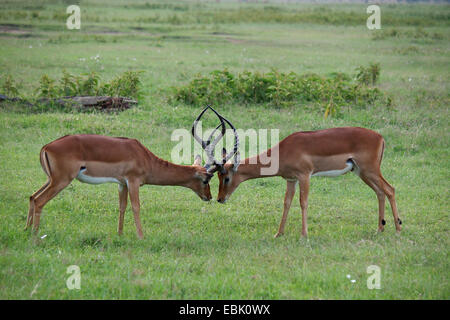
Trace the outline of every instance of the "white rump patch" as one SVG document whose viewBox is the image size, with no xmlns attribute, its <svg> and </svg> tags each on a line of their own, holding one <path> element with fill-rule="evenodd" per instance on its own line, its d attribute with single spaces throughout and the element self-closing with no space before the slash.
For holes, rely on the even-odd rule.
<svg viewBox="0 0 450 320">
<path fill-rule="evenodd" d="M 83 169 L 79 171 L 79 173 L 76 178 L 78 180 L 81 182 L 91 184 L 95 184 L 112 183 L 116 183 L 120 184 L 120 181 L 115 178 L 109 177 L 94 177 L 83 174 L 86 170 L 87 169 Z"/>
<path fill-rule="evenodd" d="M 354 166 L 352 160 L 351 162 L 350 160 L 346 162 L 346 168 L 345 168 L 341 170 L 334 170 L 317 172 L 313 174 L 311 175 L 313 176 L 319 176 L 336 177 L 344 174 L 348 172 L 353 169 Z"/>
</svg>

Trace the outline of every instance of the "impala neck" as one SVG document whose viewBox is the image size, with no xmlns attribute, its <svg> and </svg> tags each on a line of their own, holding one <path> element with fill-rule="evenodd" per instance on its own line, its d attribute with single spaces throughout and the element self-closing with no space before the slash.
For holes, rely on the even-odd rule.
<svg viewBox="0 0 450 320">
<path fill-rule="evenodd" d="M 159 158 L 155 157 L 154 161 L 152 161 L 152 165 L 146 178 L 146 184 L 159 185 L 182 186 L 187 187 L 193 179 L 195 175 L 195 168 L 191 166 L 182 165 L 178 165 Z"/>
<path fill-rule="evenodd" d="M 256 156 L 247 158 L 240 163 L 237 173 L 241 176 L 242 181 L 258 178 L 262 178 L 276 176 L 279 174 L 277 169 L 275 173 L 274 170 L 268 170 L 271 166 L 271 162 L 267 163 L 269 161 L 271 161 L 270 156 L 270 149 Z M 269 158 L 267 157 L 269 153 Z"/>
</svg>

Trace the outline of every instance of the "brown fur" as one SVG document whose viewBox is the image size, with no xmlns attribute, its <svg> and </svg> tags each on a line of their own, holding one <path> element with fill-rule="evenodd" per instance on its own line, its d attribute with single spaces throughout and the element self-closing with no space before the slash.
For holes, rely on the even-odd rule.
<svg viewBox="0 0 450 320">
<path fill-rule="evenodd" d="M 197 161 L 191 166 L 177 165 L 158 158 L 137 140 L 124 138 L 116 138 L 97 135 L 69 135 L 60 138 L 46 145 L 41 149 L 40 156 L 41 165 L 49 180 L 30 197 L 30 206 L 25 230 L 32 225 L 35 232 L 39 230 L 40 217 L 43 206 L 76 178 L 81 168 L 85 168 L 84 174 L 93 177 L 108 177 L 117 179 L 121 184 L 122 189 L 119 188 L 120 209 L 118 233 L 122 233 L 124 213 L 127 205 L 127 195 L 129 194 L 138 235 L 142 239 L 143 234 L 139 216 L 140 207 L 139 200 L 139 187 L 145 184 L 183 186 L 192 189 L 202 200 L 210 200 L 211 196 L 209 184 L 210 175 Z"/>
<path fill-rule="evenodd" d="M 377 195 L 379 202 L 379 231 L 384 231 L 384 206 L 385 196 L 389 198 L 397 231 L 401 231 L 395 199 L 395 190 L 382 176 L 380 166 L 384 149 L 384 139 L 380 134 L 368 129 L 356 127 L 346 127 L 294 133 L 284 139 L 276 146 L 255 157 L 244 159 L 240 164 L 237 171 L 232 170 L 234 164 L 226 163 L 224 173 L 218 173 L 219 179 L 219 186 L 218 201 L 224 203 L 241 182 L 251 179 L 266 177 L 261 175 L 261 168 L 271 166 L 262 164 L 260 159 L 271 155 L 277 147 L 279 151 L 279 170 L 271 176 L 281 176 L 287 180 L 287 188 L 285 196 L 283 216 L 276 237 L 283 234 L 288 213 L 295 191 L 295 184 L 299 181 L 300 189 L 300 202 L 302 213 L 302 235 L 307 236 L 307 212 L 310 178 L 312 174 L 323 171 L 338 170 L 344 169 L 348 160 L 352 161 L 357 167 L 355 171 L 365 183 L 371 187 Z M 230 181 L 227 185 L 224 181 L 227 177 Z"/>
</svg>

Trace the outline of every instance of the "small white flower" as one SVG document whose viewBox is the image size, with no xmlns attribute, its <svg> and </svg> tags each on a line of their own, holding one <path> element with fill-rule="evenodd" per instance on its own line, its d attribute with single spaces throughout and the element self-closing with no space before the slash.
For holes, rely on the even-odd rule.
<svg viewBox="0 0 450 320">
<path fill-rule="evenodd" d="M 348 273 L 346 277 L 349 279 L 351 278 L 351 275 L 349 274 Z"/>
<path fill-rule="evenodd" d="M 29 47 L 30 49 L 33 48 L 31 44 Z"/>
<path fill-rule="evenodd" d="M 353 279 L 352 278 L 351 283 L 355 283 L 356 281 L 357 280 Z"/>
<path fill-rule="evenodd" d="M 411 76 L 408 80 L 410 83 L 412 80 Z"/>
<path fill-rule="evenodd" d="M 47 235 L 43 235 L 42 237 L 41 235 L 41 239 L 43 239 L 47 237 Z"/>
</svg>

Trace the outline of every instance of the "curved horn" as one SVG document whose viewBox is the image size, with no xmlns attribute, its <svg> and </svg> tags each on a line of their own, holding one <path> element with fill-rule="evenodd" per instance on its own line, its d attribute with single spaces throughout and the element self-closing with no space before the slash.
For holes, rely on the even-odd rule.
<svg viewBox="0 0 450 320">
<path fill-rule="evenodd" d="M 228 124 L 229 124 L 233 131 L 235 138 L 235 142 L 234 146 L 233 151 L 225 155 L 223 158 L 222 164 L 225 164 L 234 154 L 235 156 L 237 152 L 239 147 L 239 138 L 236 129 L 230 121 L 225 118 L 221 116 L 220 117 Z"/>
<path fill-rule="evenodd" d="M 201 145 L 204 150 L 206 146 L 206 142 L 204 140 L 197 136 L 196 132 L 195 132 L 197 125 L 197 124 L 201 118 L 208 108 L 210 108 L 210 105 L 208 105 L 199 115 L 195 121 L 194 122 L 192 127 L 191 132 L 195 140 Z"/>
<path fill-rule="evenodd" d="M 208 169 L 208 172 L 212 173 L 216 171 L 221 167 L 219 163 L 214 157 L 213 152 L 216 145 L 225 134 L 226 130 L 226 126 L 223 119 L 220 114 L 216 111 L 209 105 L 200 113 L 200 114 L 194 122 L 193 126 L 191 131 L 194 138 L 202 147 L 205 151 L 207 155 L 208 159 L 207 163 L 204 167 Z M 206 142 L 197 135 L 195 131 L 197 126 L 197 124 L 207 109 L 211 109 L 218 117 L 221 123 L 219 126 L 217 126 L 211 134 Z M 223 127 L 220 133 L 211 144 L 211 140 L 215 133 L 219 127 Z"/>
</svg>

